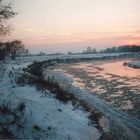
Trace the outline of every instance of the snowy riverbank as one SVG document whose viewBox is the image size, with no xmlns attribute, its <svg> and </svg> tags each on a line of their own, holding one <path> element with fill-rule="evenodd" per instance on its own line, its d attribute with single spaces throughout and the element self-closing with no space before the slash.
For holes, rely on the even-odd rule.
<svg viewBox="0 0 140 140">
<path fill-rule="evenodd" d="M 41 139 L 45 138 L 50 139 L 73 139 L 75 140 L 92 138 L 97 139 L 102 135 L 97 128 L 89 124 L 89 118 L 88 120 L 89 113 L 84 112 L 82 109 L 75 109 L 71 102 L 65 104 L 54 98 L 50 92 L 46 90 L 43 93 L 35 88 L 37 87 L 25 85 L 23 86 L 16 85 L 15 81 L 17 77 L 17 74 L 21 72 L 21 68 L 28 67 L 26 66 L 30 64 L 24 64 L 19 65 L 13 64 L 4 64 L 1 68 L 0 96 L 0 123 L 2 124 L 0 127 L 0 138 L 37 138 Z M 23 110 L 19 110 L 22 104 L 26 107 Z M 19 118 L 14 122 L 15 117 Z M 4 112 L 6 108 L 7 112 Z"/>
<path fill-rule="evenodd" d="M 54 64 L 53 61 L 42 62 L 33 64 L 32 60 L 27 61 L 25 60 L 19 60 L 16 62 L 10 62 L 5 64 L 1 64 L 0 75 L 1 73 L 0 80 L 0 123 L 2 124 L 0 127 L 0 138 L 25 138 L 54 139 L 75 139 L 73 140 L 85 139 L 106 140 L 113 137 L 118 140 L 125 133 L 122 125 L 118 126 L 118 124 L 110 128 L 110 124 L 112 124 L 112 120 L 108 120 L 108 115 L 98 114 L 98 107 L 103 109 L 104 113 L 108 114 L 109 109 L 106 113 L 106 109 L 101 107 L 102 103 L 98 99 L 94 101 L 92 97 L 87 95 L 85 97 L 86 92 L 82 92 L 76 88 L 69 88 L 65 87 L 64 90 L 56 84 L 52 83 L 52 79 L 46 80 L 46 82 L 44 78 L 42 79 L 43 70 L 50 65 L 57 65 L 56 59 Z M 70 81 L 62 74 L 57 77 L 63 79 L 59 79 L 58 84 L 61 84 L 64 79 Z M 136 136 L 130 134 L 123 137 L 123 139 L 134 138 Z M 76 96 L 65 95 L 68 93 L 75 93 L 76 90 Z M 50 79 L 52 74 L 48 73 L 50 77 Z M 62 102 L 66 99 L 66 103 Z M 96 103 L 98 105 L 95 110 Z M 53 74 L 55 76 L 54 79 L 57 76 Z M 5 109 L 7 110 L 5 113 Z"/>
</svg>

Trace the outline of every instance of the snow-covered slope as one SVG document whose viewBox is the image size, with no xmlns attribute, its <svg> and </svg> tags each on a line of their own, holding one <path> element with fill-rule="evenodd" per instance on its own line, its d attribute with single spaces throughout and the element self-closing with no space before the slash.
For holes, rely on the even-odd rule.
<svg viewBox="0 0 140 140">
<path fill-rule="evenodd" d="M 74 109 L 74 108 L 71 103 L 67 104 L 65 104 L 59 101 L 52 97 L 52 95 L 48 93 L 47 95 L 42 93 L 43 92 L 39 91 L 34 87 L 24 86 L 20 87 L 11 85 L 11 80 L 9 76 L 10 71 L 16 71 L 16 70 L 20 71 L 22 69 L 21 68 L 25 67 L 30 63 L 26 64 L 28 63 L 19 65 L 15 64 L 5 64 L 1 69 L 0 95 L 0 105 L 1 107 L 5 105 L 10 111 L 11 109 L 11 113 L 6 113 L 0 114 L 0 122 L 8 121 L 14 119 L 15 116 L 18 116 L 20 119 L 14 123 L 10 125 L 7 126 L 8 132 L 12 133 L 13 137 L 18 138 L 39 138 L 44 139 L 42 138 L 53 139 L 71 139 L 76 140 L 83 139 L 87 139 L 90 137 L 95 139 L 95 140 L 99 138 L 101 134 L 100 133 L 95 127 L 89 125 L 88 113 L 86 113 L 79 109 Z M 22 112 L 18 111 L 18 107 L 21 103 L 25 105 L 25 108 Z M 7 131 L 2 127 L 4 126 L 0 126 L 0 131 L 4 131 L 6 133 Z M 16 112 L 16 115 L 13 115 L 12 112 Z M 4 135 L 0 134 L 0 138 Z M 48 92 L 50 91 L 45 91 Z"/>
</svg>

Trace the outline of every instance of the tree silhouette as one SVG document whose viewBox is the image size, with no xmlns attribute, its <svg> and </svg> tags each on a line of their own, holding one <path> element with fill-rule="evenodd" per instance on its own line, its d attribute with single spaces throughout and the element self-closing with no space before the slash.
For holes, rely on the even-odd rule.
<svg viewBox="0 0 140 140">
<path fill-rule="evenodd" d="M 0 0 L 0 36 L 2 36 L 8 34 L 11 30 L 12 29 L 10 25 L 8 23 L 7 25 L 7 20 L 8 20 L 16 15 L 16 14 L 13 10 L 11 4 L 6 4 L 6 5 L 1 2 L 4 0 Z"/>
<path fill-rule="evenodd" d="M 19 40 L 15 40 L 11 42 L 10 43 L 9 47 L 10 46 L 9 50 L 11 51 L 9 51 L 11 55 L 11 58 L 14 60 L 16 57 L 17 56 L 24 52 L 25 52 L 24 44 L 20 41 Z"/>
</svg>

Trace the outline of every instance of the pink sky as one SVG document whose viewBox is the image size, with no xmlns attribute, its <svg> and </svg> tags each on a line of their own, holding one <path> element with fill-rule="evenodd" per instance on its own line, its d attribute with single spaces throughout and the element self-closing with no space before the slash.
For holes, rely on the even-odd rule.
<svg viewBox="0 0 140 140">
<path fill-rule="evenodd" d="M 140 0 L 7 0 L 12 2 L 14 6 L 14 9 L 19 13 L 15 18 L 11 20 L 15 30 L 11 35 L 5 38 L 7 40 L 19 39 L 23 41 L 27 47 L 32 52 L 44 51 L 48 53 L 53 53 L 62 51 L 67 52 L 68 50 L 76 52 L 82 50 L 88 46 L 96 47 L 97 49 L 114 46 L 125 44 L 140 44 Z"/>
</svg>

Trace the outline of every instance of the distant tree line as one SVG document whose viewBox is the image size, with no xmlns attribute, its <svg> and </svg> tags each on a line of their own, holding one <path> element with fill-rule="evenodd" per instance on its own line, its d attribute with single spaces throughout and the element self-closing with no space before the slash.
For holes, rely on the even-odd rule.
<svg viewBox="0 0 140 140">
<path fill-rule="evenodd" d="M 83 50 L 82 53 L 83 54 L 92 54 L 97 53 L 96 49 L 89 46 L 85 49 L 87 50 Z"/>
<path fill-rule="evenodd" d="M 140 52 L 140 46 L 138 45 L 123 45 L 125 46 L 113 47 L 109 48 L 99 51 L 102 53 L 111 53 L 124 52 Z"/>
<path fill-rule="evenodd" d="M 7 57 L 12 59 L 13 61 L 16 57 L 17 56 L 18 56 L 22 54 L 24 55 L 28 54 L 28 51 L 29 50 L 25 49 L 24 45 L 21 41 L 17 40 L 13 40 L 15 41 L 7 42 L 0 42 L 0 60 L 3 60 Z"/>
<path fill-rule="evenodd" d="M 122 45 L 124 46 L 114 47 L 108 48 L 100 50 L 101 51 L 96 51 L 96 49 L 91 47 L 90 46 L 86 48 L 86 49 L 82 51 L 82 54 L 87 54 L 102 53 L 112 53 L 127 52 L 140 52 L 140 46 L 138 45 Z M 73 54 L 70 52 L 68 52 L 68 54 Z"/>
</svg>

